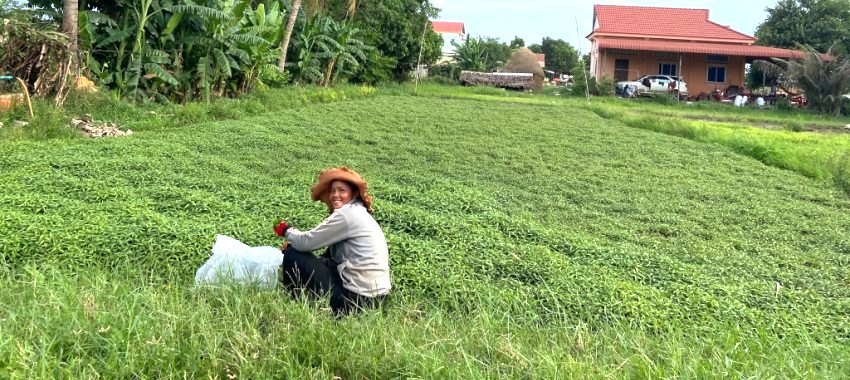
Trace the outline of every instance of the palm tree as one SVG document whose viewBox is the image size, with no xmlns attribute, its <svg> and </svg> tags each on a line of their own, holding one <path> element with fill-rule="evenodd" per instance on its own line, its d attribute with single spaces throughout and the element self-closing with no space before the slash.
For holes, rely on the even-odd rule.
<svg viewBox="0 0 850 380">
<path fill-rule="evenodd" d="M 839 115 L 844 95 L 850 92 L 850 61 L 844 58 L 840 58 L 833 54 L 832 48 L 825 54 L 821 54 L 811 47 L 806 46 L 807 54 L 800 60 L 790 60 L 774 59 L 776 63 L 765 61 L 755 61 L 754 65 L 768 75 L 779 77 L 784 89 L 791 87 L 796 87 L 803 90 L 809 103 L 809 107 L 823 114 Z"/>
<path fill-rule="evenodd" d="M 78 0 L 64 0 L 63 5 L 62 32 L 67 35 L 70 43 L 69 47 L 71 58 L 71 69 L 72 75 L 76 76 L 79 70 L 78 59 L 78 6 L 79 8 Z"/>
<path fill-rule="evenodd" d="M 280 46 L 281 50 L 281 55 L 278 64 L 278 69 L 282 74 L 285 70 L 286 60 L 287 51 L 291 36 L 297 17 L 299 11 L 301 6 L 301 0 L 294 0 L 290 13 L 286 28 L 285 34 Z"/>
</svg>

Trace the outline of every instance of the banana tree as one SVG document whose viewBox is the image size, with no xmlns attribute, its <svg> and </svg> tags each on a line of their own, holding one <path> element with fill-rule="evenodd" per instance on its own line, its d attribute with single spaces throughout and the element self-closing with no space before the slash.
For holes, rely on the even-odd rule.
<svg viewBox="0 0 850 380">
<path fill-rule="evenodd" d="M 80 16 L 80 39 L 84 49 L 91 52 L 85 56 L 87 67 L 103 85 L 108 85 L 114 88 L 119 96 L 127 94 L 135 98 L 143 93 L 144 81 L 154 79 L 172 85 L 178 84 L 177 79 L 162 65 L 173 65 L 172 55 L 165 51 L 157 48 L 151 37 L 160 37 L 174 31 L 173 27 L 169 30 L 168 23 L 177 25 L 171 12 L 171 0 L 143 0 L 136 2 L 126 0 L 121 2 L 125 7 L 119 22 L 113 16 L 93 11 L 82 12 Z"/>
<path fill-rule="evenodd" d="M 338 23 L 327 17 L 324 30 L 335 43 L 330 45 L 330 58 L 327 60 L 325 70 L 323 82 L 325 86 L 332 85 L 334 81 L 339 75 L 352 73 L 352 69 L 358 67 L 360 63 L 367 60 L 367 53 L 374 49 L 363 42 L 359 38 L 362 34 L 360 30 L 346 22 Z"/>
<path fill-rule="evenodd" d="M 298 80 L 303 82 L 320 83 L 324 77 L 324 73 L 322 69 L 324 61 L 332 57 L 332 52 L 337 42 L 330 37 L 327 30 L 329 24 L 326 19 L 317 17 L 306 21 L 303 30 L 296 37 L 294 41 L 294 49 L 297 53 L 295 62 L 287 63 L 287 66 L 293 69 Z"/>
</svg>

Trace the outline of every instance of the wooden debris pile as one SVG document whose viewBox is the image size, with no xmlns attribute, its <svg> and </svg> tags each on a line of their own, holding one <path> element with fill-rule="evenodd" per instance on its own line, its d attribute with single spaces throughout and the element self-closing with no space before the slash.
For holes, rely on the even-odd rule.
<svg viewBox="0 0 850 380">
<path fill-rule="evenodd" d="M 467 71 L 462 71 L 460 75 L 460 81 L 466 85 L 483 85 L 495 87 L 519 90 L 527 90 L 533 88 L 533 74 L 529 73 L 490 73 Z"/>
</svg>

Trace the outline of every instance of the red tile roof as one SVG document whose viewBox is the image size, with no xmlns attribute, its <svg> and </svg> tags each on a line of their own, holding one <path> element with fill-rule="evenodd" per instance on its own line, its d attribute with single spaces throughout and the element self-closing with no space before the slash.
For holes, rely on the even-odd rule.
<svg viewBox="0 0 850 380">
<path fill-rule="evenodd" d="M 761 46 L 734 44 L 712 43 L 699 43 L 672 41 L 616 39 L 598 39 L 598 48 L 667 52 L 682 53 L 715 54 L 722 55 L 756 57 L 787 58 L 801 58 L 806 54 L 801 51 Z"/>
<path fill-rule="evenodd" d="M 545 61 L 545 54 L 540 53 L 536 53 L 537 60 L 540 61 Z"/>
<path fill-rule="evenodd" d="M 461 34 L 465 34 L 465 30 L 464 23 L 462 22 L 436 21 L 432 20 L 431 22 L 434 32 L 439 33 Z"/>
<path fill-rule="evenodd" d="M 671 8 L 655 7 L 602 5 L 594 5 L 594 14 L 595 28 L 592 34 L 603 34 L 669 37 L 675 38 L 733 40 L 751 43 L 755 41 L 754 37 L 738 32 L 726 26 L 720 25 L 709 20 L 709 9 L 701 9 Z"/>
</svg>

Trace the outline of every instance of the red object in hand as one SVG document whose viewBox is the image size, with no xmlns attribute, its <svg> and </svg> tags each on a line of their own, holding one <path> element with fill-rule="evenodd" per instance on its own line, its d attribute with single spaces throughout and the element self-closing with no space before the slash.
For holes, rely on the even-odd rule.
<svg viewBox="0 0 850 380">
<path fill-rule="evenodd" d="M 280 221 L 274 228 L 274 232 L 278 235 L 282 237 L 285 237 L 285 231 L 291 227 L 284 221 Z"/>
</svg>

